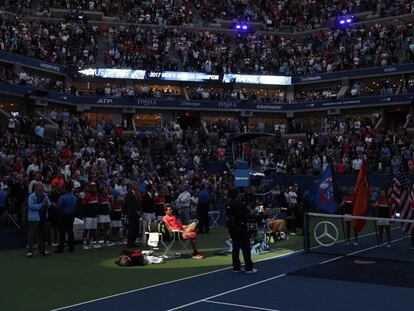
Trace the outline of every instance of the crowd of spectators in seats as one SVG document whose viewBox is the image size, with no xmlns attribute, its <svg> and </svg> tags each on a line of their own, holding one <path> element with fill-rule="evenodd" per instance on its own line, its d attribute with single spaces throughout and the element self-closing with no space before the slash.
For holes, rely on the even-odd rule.
<svg viewBox="0 0 414 311">
<path fill-rule="evenodd" d="M 324 100 L 335 99 L 337 98 L 337 94 L 340 88 L 341 87 L 330 87 L 332 88 L 319 89 L 307 90 L 299 91 L 295 91 L 295 102 L 303 102 L 320 101 Z"/>
<path fill-rule="evenodd" d="M 276 139 L 279 143 L 274 143 L 275 138 L 265 138 L 261 141 L 253 143 L 246 143 L 237 147 L 236 151 L 238 158 L 247 160 L 255 167 L 268 174 L 282 174 L 297 175 L 320 174 L 328 164 L 329 160 L 333 160 L 335 168 L 338 174 L 355 173 L 360 169 L 361 160 L 366 160 L 370 171 L 387 174 L 396 173 L 402 165 L 410 174 L 414 174 L 414 144 L 407 136 L 405 130 L 384 132 L 375 128 L 378 119 L 360 118 L 324 118 L 321 123 L 321 127 L 312 131 L 303 127 L 299 119 L 286 123 L 273 124 L 276 134 L 292 133 L 295 129 L 302 133 L 306 131 L 306 137 L 300 136 L 283 140 L 277 134 Z M 224 120 L 219 120 L 206 122 L 207 129 L 221 136 L 226 132 L 243 132 L 248 127 L 237 120 Z M 263 121 L 259 120 L 256 128 L 251 128 L 252 131 L 259 131 L 264 128 Z"/>
<path fill-rule="evenodd" d="M 323 30 L 315 34 L 300 35 L 292 37 L 255 33 L 244 34 L 205 32 L 182 31 L 169 29 L 148 29 L 136 26 L 105 27 L 102 31 L 109 45 L 104 58 L 105 64 L 112 67 L 161 70 L 177 70 L 196 71 L 219 74 L 226 73 L 245 73 L 295 75 L 313 74 L 396 64 L 399 60 L 399 53 L 405 40 L 413 35 L 412 25 L 397 19 L 387 24 L 360 25 L 343 29 Z"/>
<path fill-rule="evenodd" d="M 399 62 L 400 52 L 405 40 L 412 40 L 413 29 L 411 24 L 397 19 L 385 24 L 358 25 L 342 29 L 325 29 L 313 34 L 298 35 L 294 37 L 256 33 L 245 34 L 186 31 L 168 28 L 145 28 L 130 25 L 110 26 L 99 26 L 73 20 L 64 21 L 53 23 L 46 20 L 36 21 L 15 17 L 10 17 L 3 13 L 0 17 L 0 50 L 37 58 L 53 63 L 72 64 L 79 67 L 96 64 L 98 40 L 104 40 L 108 42 L 103 57 L 104 64 L 110 67 L 139 69 L 196 71 L 219 74 L 228 73 L 245 73 L 295 75 L 313 74 L 395 64 Z M 408 44 L 407 59 L 411 57 L 410 48 L 413 44 Z"/>
<path fill-rule="evenodd" d="M 79 23 L 63 21 L 56 23 L 51 23 L 45 20 L 39 21 L 33 21 L 24 19 L 20 17 L 10 17 L 3 13 L 0 13 L 0 50 L 3 51 L 22 55 L 37 58 L 47 62 L 53 63 L 82 66 L 95 64 L 97 52 L 97 42 L 99 34 L 99 27 L 83 23 Z"/>
<path fill-rule="evenodd" d="M 240 89 L 226 88 L 222 89 L 216 88 L 216 89 L 204 87 L 200 85 L 200 86 L 193 90 L 189 96 L 192 100 L 208 100 L 231 101 L 238 101 L 261 102 L 282 103 L 286 102 L 285 92 L 281 91 L 278 93 L 273 94 L 271 92 L 260 95 L 258 94 L 257 90 Z"/>
<path fill-rule="evenodd" d="M 161 25 L 175 25 L 202 24 L 206 26 L 219 20 L 237 20 L 251 22 L 259 22 L 270 28 L 290 27 L 295 30 L 309 30 L 328 26 L 331 19 L 338 16 L 354 14 L 364 12 L 378 16 L 396 16 L 411 13 L 413 9 L 413 2 L 407 0 L 403 1 L 387 0 L 376 1 L 372 0 L 354 0 L 342 1 L 326 0 L 320 1 L 310 0 L 304 1 L 290 0 L 278 1 L 262 0 L 258 1 L 212 0 L 205 1 L 201 0 L 174 0 L 165 1 L 157 0 L 149 1 L 127 0 L 93 0 L 89 1 L 77 0 L 36 0 L 32 1 L 15 1 L 20 3 L 19 12 L 26 8 L 35 9 L 38 13 L 55 8 L 84 11 L 100 11 L 106 16 L 116 16 L 127 22 Z"/>
<path fill-rule="evenodd" d="M 414 173 L 414 163 L 413 158 L 414 144 L 407 136 L 404 129 L 399 132 L 390 131 L 385 133 L 376 129 L 372 120 L 366 119 L 335 119 L 329 120 L 325 118 L 323 128 L 319 131 L 311 131 L 307 133 L 306 139 L 300 138 L 290 138 L 285 145 L 269 144 L 265 151 L 261 151 L 252 146 L 249 153 L 252 161 L 265 171 L 269 169 L 274 170 L 279 174 L 320 174 L 332 158 L 335 168 L 338 174 L 355 173 L 359 171 L 362 160 L 366 160 L 370 171 L 390 174 L 397 172 L 402 164 L 410 173 Z"/>
<path fill-rule="evenodd" d="M 182 129 L 176 122 L 166 123 L 159 129 L 130 131 L 132 127 L 129 120 L 99 120 L 94 125 L 82 114 L 78 115 L 65 110 L 50 109 L 44 116 L 58 124 L 58 128 L 53 130 L 44 125 L 45 120 L 12 116 L 0 136 L 0 186 L 7 190 L 11 204 L 10 210 L 19 222 L 23 216 L 26 198 L 33 190 L 35 182 L 42 181 L 48 192 L 54 190 L 56 178 L 66 183 L 72 182 L 74 192 L 82 201 L 92 182 L 97 185 L 98 191 L 109 193 L 112 206 L 122 204 L 128 181 L 137 181 L 143 194 L 150 188 L 154 199 L 149 208 L 163 214 L 164 209 L 156 206 L 168 203 L 179 210 L 177 199 L 181 192 L 191 189 L 193 213 L 197 205 L 197 192 L 205 185 L 209 192 L 212 204 L 225 199 L 233 183 L 232 175 L 208 173 L 206 164 L 210 161 L 226 161 L 229 148 L 230 132 L 260 131 L 263 121 L 258 122 L 257 128 L 251 128 L 241 119 L 225 119 L 206 122 L 202 127 Z M 276 136 L 235 146 L 236 158 L 243 158 L 255 168 L 267 174 L 296 175 L 320 174 L 332 158 L 337 174 L 357 173 L 363 160 L 367 161 L 370 172 L 389 174 L 404 166 L 410 174 L 414 174 L 414 144 L 407 136 L 405 132 L 381 131 L 375 128 L 376 120 L 368 119 L 331 117 L 322 120 L 321 129 L 307 132 L 305 136 L 301 135 L 282 138 L 282 124 L 275 125 Z M 301 120 L 285 122 L 286 128 L 295 127 L 304 129 Z M 113 236 L 117 241 L 123 237 Z"/>
<path fill-rule="evenodd" d="M 0 67 L 0 80 L 15 85 L 30 86 L 36 89 L 50 91 L 48 90 L 79 96 L 94 96 L 124 98 L 179 99 L 202 100 L 212 100 L 230 102 L 245 102 L 268 103 L 280 104 L 281 103 L 288 103 L 286 91 L 280 91 L 264 93 L 257 89 L 252 89 L 216 88 L 199 86 L 187 91 L 188 99 L 184 92 L 174 88 L 150 85 L 146 84 L 131 86 L 113 83 L 108 83 L 103 86 L 96 86 L 89 84 L 88 89 L 78 89 L 75 83 L 65 82 L 65 79 L 36 74 L 32 72 L 28 72 L 22 69 L 15 71 L 8 69 L 5 67 Z M 396 81 L 384 79 L 372 82 L 355 81 L 342 98 L 372 95 L 385 95 L 404 94 L 414 91 L 414 81 L 410 76 Z M 294 99 L 289 103 L 310 102 L 338 99 L 339 86 L 333 87 L 323 87 L 319 89 L 307 90 L 294 90 Z"/>
<path fill-rule="evenodd" d="M 57 130 L 47 130 L 42 120 L 18 117 L 11 117 L 0 137 L 0 186 L 9 188 L 9 196 L 16 213 L 21 218 L 25 200 L 32 190 L 33 180 L 42 181 L 49 192 L 52 188 L 52 179 L 61 178 L 65 183 L 70 182 L 74 185 L 74 192 L 82 199 L 90 184 L 96 183 L 100 192 L 105 188 L 110 189 L 113 196 L 122 201 L 127 181 L 139 181 L 141 192 L 145 193 L 147 185 L 152 185 L 157 204 L 169 203 L 178 208 L 175 201 L 185 186 L 191 187 L 193 196 L 197 199 L 197 193 L 204 184 L 209 191 L 213 202 L 223 197 L 225 188 L 230 182 L 229 177 L 209 174 L 203 169 L 206 162 L 218 158 L 219 145 L 216 139 L 209 138 L 201 128 L 188 129 L 183 131 L 177 123 L 166 124 L 162 129 L 150 131 L 139 130 L 129 134 L 123 134 L 124 129 L 130 129 L 128 122 L 115 123 L 110 121 L 100 120 L 93 128 L 85 115 L 74 115 L 67 110 L 59 111 L 52 109 L 45 115 L 60 126 Z"/>
</svg>

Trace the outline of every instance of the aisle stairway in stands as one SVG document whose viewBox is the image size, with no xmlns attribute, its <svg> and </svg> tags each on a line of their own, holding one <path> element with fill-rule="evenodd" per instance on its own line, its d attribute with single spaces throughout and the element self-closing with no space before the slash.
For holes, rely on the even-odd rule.
<svg viewBox="0 0 414 311">
<path fill-rule="evenodd" d="M 104 68 L 106 64 L 104 62 L 105 51 L 108 49 L 107 41 L 104 37 L 100 35 L 97 39 L 97 49 L 96 64 L 97 68 L 102 67 Z"/>
</svg>

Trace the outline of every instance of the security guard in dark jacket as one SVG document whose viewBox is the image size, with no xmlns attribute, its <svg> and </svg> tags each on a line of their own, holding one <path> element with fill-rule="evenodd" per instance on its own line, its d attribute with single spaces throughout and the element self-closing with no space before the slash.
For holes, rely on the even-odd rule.
<svg viewBox="0 0 414 311">
<path fill-rule="evenodd" d="M 232 240 L 232 254 L 233 272 L 241 272 L 241 263 L 239 257 L 240 249 L 242 250 L 245 266 L 245 273 L 254 273 L 258 271 L 253 268 L 253 263 L 251 257 L 251 251 L 247 225 L 247 221 L 250 211 L 246 205 L 239 198 L 238 191 L 233 188 L 230 192 L 231 203 L 226 208 L 226 212 L 228 219 L 228 223 L 229 233 Z"/>
</svg>

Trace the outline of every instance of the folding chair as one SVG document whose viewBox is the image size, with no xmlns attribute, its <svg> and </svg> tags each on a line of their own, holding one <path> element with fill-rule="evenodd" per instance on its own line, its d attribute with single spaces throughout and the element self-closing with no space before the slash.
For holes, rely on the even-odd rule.
<svg viewBox="0 0 414 311">
<path fill-rule="evenodd" d="M 219 221 L 220 216 L 220 212 L 218 211 L 210 211 L 209 213 L 208 211 L 209 219 L 211 224 L 210 226 L 211 228 L 215 228 L 219 227 L 218 221 Z"/>
<path fill-rule="evenodd" d="M 181 250 L 188 251 L 189 249 L 189 245 L 190 241 L 187 239 L 183 239 L 182 234 L 179 230 L 168 230 L 168 232 L 152 232 L 148 231 L 148 226 L 145 227 L 146 230 L 145 233 L 148 237 L 147 241 L 149 242 L 149 237 L 150 233 L 158 233 L 158 246 L 160 243 L 164 251 L 161 257 L 168 258 L 177 258 L 179 253 L 177 251 Z M 178 248 L 177 245 L 181 246 L 181 248 Z M 152 247 L 154 246 L 148 245 Z"/>
</svg>

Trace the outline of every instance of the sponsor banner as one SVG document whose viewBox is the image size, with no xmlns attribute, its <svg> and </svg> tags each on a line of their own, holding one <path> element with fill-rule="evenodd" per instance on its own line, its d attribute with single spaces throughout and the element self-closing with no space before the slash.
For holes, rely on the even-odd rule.
<svg viewBox="0 0 414 311">
<path fill-rule="evenodd" d="M 101 105 L 112 106 L 126 106 L 145 107 L 157 109 L 157 108 L 180 109 L 198 109 L 227 111 L 237 111 L 270 112 L 305 111 L 316 109 L 323 109 L 349 107 L 354 107 L 364 105 L 368 105 L 377 106 L 383 104 L 391 105 L 394 104 L 410 104 L 414 99 L 414 93 L 388 96 L 374 96 L 362 98 L 349 99 L 334 101 L 327 101 L 307 103 L 282 104 L 260 103 L 256 103 L 245 101 L 234 102 L 218 101 L 194 101 L 159 99 L 135 98 L 102 97 L 86 96 L 76 96 L 68 94 L 51 91 L 44 91 L 43 99 L 53 101 L 63 102 L 80 105 L 97 106 Z M 37 90 L 29 86 L 14 85 L 2 82 L 0 82 L 0 92 L 4 93 L 15 94 L 19 96 L 25 95 L 29 96 L 37 94 Z"/>
<path fill-rule="evenodd" d="M 145 78 L 146 71 L 144 70 L 140 70 L 118 69 L 112 69 L 100 68 L 98 69 L 84 69 L 79 71 L 82 75 L 96 77 L 104 78 L 121 79 L 125 79 L 144 80 Z"/>
<path fill-rule="evenodd" d="M 234 186 L 237 188 L 245 187 L 249 187 L 250 183 L 250 178 L 251 170 L 249 169 L 236 169 L 235 172 Z"/>
<path fill-rule="evenodd" d="M 57 73 L 65 74 L 65 68 L 57 64 L 48 63 L 38 59 L 23 56 L 6 52 L 0 51 L 0 61 L 12 63 L 17 63 L 23 65 L 21 66 L 26 66 L 39 69 L 40 70 L 44 70 L 51 71 Z"/>
<path fill-rule="evenodd" d="M 288 76 L 280 76 L 258 75 L 236 74 L 224 74 L 222 83 L 233 83 L 246 84 L 269 85 L 277 85 L 290 86 L 292 83 L 292 78 Z"/>
<path fill-rule="evenodd" d="M 397 65 L 371 68 L 346 71 L 326 73 L 322 73 L 309 75 L 297 76 L 293 77 L 292 80 L 293 84 L 303 83 L 324 81 L 333 80 L 339 80 L 343 78 L 359 78 L 368 76 L 385 75 L 401 73 L 414 71 L 414 64 L 400 64 L 402 65 Z"/>
<path fill-rule="evenodd" d="M 194 82 L 215 81 L 219 81 L 219 75 L 210 74 L 197 72 L 181 72 L 167 71 L 163 71 L 159 77 L 161 80 L 170 81 Z M 154 72 L 150 72 L 148 74 L 150 75 Z M 158 74 L 160 73 L 155 73 Z"/>
<path fill-rule="evenodd" d="M 326 73 L 320 73 L 293 77 L 287 76 L 258 75 L 240 74 L 224 74 L 222 77 L 218 75 L 199 72 L 186 72 L 164 71 L 159 72 L 142 70 L 120 69 L 105 68 L 85 69 L 78 71 L 83 75 L 100 77 L 105 78 L 142 80 L 149 79 L 168 81 L 197 82 L 207 82 L 211 81 L 216 82 L 264 85 L 278 85 L 287 86 L 302 83 L 307 83 L 334 80 L 339 80 L 343 78 L 358 78 L 372 76 L 396 74 L 408 72 L 414 72 L 414 63 L 410 64 L 404 64 L 346 71 Z M 0 61 L 12 63 L 18 63 L 24 66 L 65 74 L 67 70 L 63 66 L 56 64 L 46 62 L 39 59 L 24 56 L 0 51 Z"/>
</svg>

